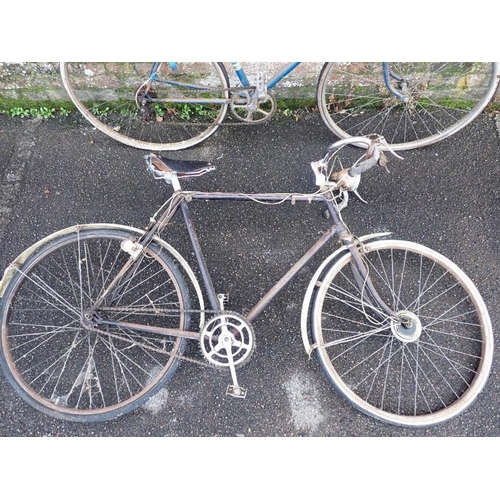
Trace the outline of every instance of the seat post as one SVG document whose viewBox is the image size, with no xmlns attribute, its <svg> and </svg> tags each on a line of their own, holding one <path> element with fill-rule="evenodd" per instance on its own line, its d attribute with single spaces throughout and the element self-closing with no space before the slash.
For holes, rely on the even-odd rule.
<svg viewBox="0 0 500 500">
<path fill-rule="evenodd" d="M 174 192 L 181 191 L 183 191 L 182 190 L 178 177 L 176 173 L 173 173 L 171 177 L 170 181 L 172 185 Z"/>
</svg>

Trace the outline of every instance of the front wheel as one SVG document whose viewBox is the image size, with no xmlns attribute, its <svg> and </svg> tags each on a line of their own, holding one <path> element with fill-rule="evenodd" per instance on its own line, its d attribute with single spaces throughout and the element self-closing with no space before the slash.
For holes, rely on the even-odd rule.
<svg viewBox="0 0 500 500">
<path fill-rule="evenodd" d="M 493 348 L 492 327 L 486 307 L 474 284 L 454 263 L 436 252 L 415 243 L 393 240 L 366 243 L 362 256 L 369 276 L 382 299 L 396 314 L 397 320 L 391 318 L 371 300 L 367 300 L 366 290 L 353 273 L 351 253 L 345 254 L 334 263 L 321 280 L 313 305 L 311 331 L 319 362 L 330 381 L 349 402 L 368 415 L 393 424 L 416 427 L 436 424 L 454 417 L 465 410 L 474 400 L 486 383 L 492 362 Z"/>
<path fill-rule="evenodd" d="M 121 243 L 137 236 L 126 231 L 115 229 L 76 229 L 40 247 L 20 268 L 7 285 L 0 307 L 1 335 L 0 363 L 10 383 L 25 400 L 37 409 L 54 417 L 81 422 L 95 422 L 115 418 L 138 407 L 159 390 L 174 373 L 186 343 L 184 339 L 153 331 L 143 332 L 132 327 L 101 324 L 98 319 L 176 329 L 188 329 L 190 301 L 185 281 L 168 253 L 154 243 L 145 248 L 96 309 L 93 305 L 116 277 L 131 256 L 121 248 Z"/>
<path fill-rule="evenodd" d="M 203 141 L 213 134 L 225 117 L 228 107 L 229 83 L 227 73 L 222 63 L 194 63 L 108 62 L 61 62 L 61 73 L 63 84 L 71 99 L 83 116 L 99 130 L 118 141 L 136 148 L 156 151 L 185 149 Z"/>
<path fill-rule="evenodd" d="M 468 124 L 483 110 L 493 97 L 498 84 L 498 63 L 466 62 L 389 62 L 384 76 L 384 63 L 364 62 L 335 62 L 325 64 L 320 74 L 317 89 L 317 103 L 323 120 L 330 130 L 340 138 L 373 134 L 383 135 L 394 150 L 414 149 L 435 143 L 453 134 Z"/>
</svg>

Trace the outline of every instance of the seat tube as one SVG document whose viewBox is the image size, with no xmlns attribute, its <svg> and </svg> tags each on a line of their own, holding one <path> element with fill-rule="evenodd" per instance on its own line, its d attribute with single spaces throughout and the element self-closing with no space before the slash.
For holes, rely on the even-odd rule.
<svg viewBox="0 0 500 500">
<path fill-rule="evenodd" d="M 250 83 L 242 67 L 240 62 L 231 62 L 231 64 L 238 78 L 243 86 L 248 87 L 250 86 Z"/>
<path fill-rule="evenodd" d="M 209 274 L 207 266 L 201 248 L 198 237 L 195 231 L 188 207 L 188 203 L 186 200 L 182 200 L 180 204 L 181 209 L 192 247 L 195 254 L 205 287 L 206 292 L 212 309 L 218 311 L 220 310 L 220 307 L 212 280 Z"/>
<path fill-rule="evenodd" d="M 156 78 L 156 75 L 161 65 L 161 63 L 159 62 L 153 62 L 150 72 L 149 78 L 152 80 Z"/>
</svg>

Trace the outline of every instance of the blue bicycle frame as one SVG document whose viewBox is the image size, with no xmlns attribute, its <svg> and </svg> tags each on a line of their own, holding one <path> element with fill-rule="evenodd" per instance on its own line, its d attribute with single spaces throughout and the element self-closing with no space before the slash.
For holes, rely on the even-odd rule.
<svg viewBox="0 0 500 500">
<path fill-rule="evenodd" d="M 398 82 L 403 82 L 402 78 L 395 74 L 390 70 L 389 63 L 385 62 L 382 62 L 382 68 L 384 79 L 386 86 L 391 93 L 402 100 L 406 100 L 406 97 L 395 89 L 394 88 L 391 82 L 392 79 Z M 267 84 L 268 89 L 272 88 L 295 69 L 302 62 L 293 62 L 288 65 Z M 252 86 L 251 85 L 244 70 L 239 62 L 230 62 L 241 84 L 246 87 Z"/>
<path fill-rule="evenodd" d="M 398 82 L 403 82 L 403 79 L 390 70 L 389 63 L 385 62 L 382 62 L 382 68 L 385 85 L 392 94 L 404 101 L 406 97 L 395 89 L 390 81 L 392 79 Z M 281 71 L 266 85 L 267 89 L 271 89 L 275 86 L 301 64 L 301 62 L 294 62 L 289 64 Z M 240 62 L 230 62 L 240 82 L 243 87 L 250 87 L 252 86 Z M 181 85 L 187 87 L 199 88 L 199 85 L 193 85 L 166 80 L 162 80 L 156 77 L 156 75 L 161 63 L 154 62 L 150 72 L 150 79 L 160 81 L 163 83 L 174 85 Z M 168 62 L 173 71 L 177 71 L 177 64 L 174 62 Z M 204 102 L 203 99 L 196 99 L 192 102 Z"/>
</svg>

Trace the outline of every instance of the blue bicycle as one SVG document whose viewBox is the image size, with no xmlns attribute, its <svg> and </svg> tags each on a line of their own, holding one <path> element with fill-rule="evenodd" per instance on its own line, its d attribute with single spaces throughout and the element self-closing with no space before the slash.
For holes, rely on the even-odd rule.
<svg viewBox="0 0 500 500">
<path fill-rule="evenodd" d="M 292 62 L 268 80 L 264 70 L 250 76 L 240 62 L 229 63 L 235 78 L 228 78 L 227 63 L 140 62 L 100 63 L 61 63 L 61 76 L 68 94 L 78 109 L 95 127 L 116 140 L 136 148 L 156 151 L 185 149 L 203 141 L 214 133 L 230 111 L 235 121 L 242 123 L 260 123 L 271 118 L 277 110 L 276 98 L 270 91 L 302 63 Z M 314 89 L 319 112 L 327 127 L 340 138 L 373 134 L 383 135 L 393 150 L 413 149 L 437 142 L 453 134 L 471 122 L 491 101 L 498 85 L 499 71 L 497 63 L 450 62 L 404 63 L 330 62 L 323 65 Z"/>
</svg>

